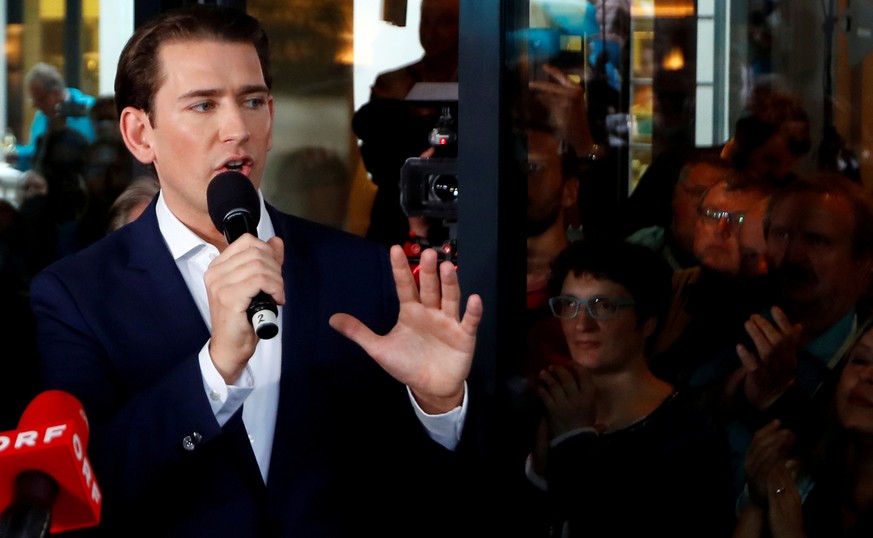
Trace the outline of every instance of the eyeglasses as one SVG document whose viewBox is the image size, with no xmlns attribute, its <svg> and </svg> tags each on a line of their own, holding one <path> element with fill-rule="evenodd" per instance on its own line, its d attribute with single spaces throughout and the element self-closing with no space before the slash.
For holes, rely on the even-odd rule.
<svg viewBox="0 0 873 538">
<path fill-rule="evenodd" d="M 717 224 L 724 219 L 727 224 L 739 225 L 743 223 L 745 219 L 745 214 L 741 212 L 731 212 L 719 210 L 713 207 L 698 207 L 698 215 L 705 221 L 713 224 Z"/>
<path fill-rule="evenodd" d="M 601 320 L 615 319 L 620 313 L 620 310 L 635 305 L 635 301 L 631 299 L 622 299 L 598 296 L 587 299 L 581 299 L 571 296 L 558 296 L 549 299 L 549 305 L 553 315 L 558 318 L 566 320 L 571 320 L 577 317 L 581 306 L 585 307 L 588 315 L 594 319 Z"/>
</svg>

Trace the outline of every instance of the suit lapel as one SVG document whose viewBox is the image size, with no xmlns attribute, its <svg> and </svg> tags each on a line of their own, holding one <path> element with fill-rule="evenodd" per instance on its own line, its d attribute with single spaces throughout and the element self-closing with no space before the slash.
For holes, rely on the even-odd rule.
<svg viewBox="0 0 873 538">
<path fill-rule="evenodd" d="M 309 246 L 294 233 L 292 221 L 268 206 L 276 234 L 284 240 L 285 254 L 283 268 L 286 302 L 283 308 L 282 335 L 282 365 L 278 408 L 272 454 L 282 456 L 271 458 L 270 477 L 288 476 L 287 469 L 294 463 L 295 444 L 307 441 L 295 438 L 294 425 L 306 419 L 306 414 L 311 412 L 304 403 L 311 400 L 307 394 L 311 389 L 311 376 L 307 371 L 317 353 L 316 346 L 318 302 L 317 295 L 319 277 L 312 262 Z M 285 480 L 271 479 L 267 484 L 275 486 Z"/>
<path fill-rule="evenodd" d="M 160 232 L 155 211 L 154 199 L 142 216 L 130 225 L 132 237 L 129 261 L 129 268 L 132 274 L 133 289 L 138 293 L 144 307 L 149 313 L 149 317 L 162 327 L 161 334 L 187 348 L 194 346 L 199 349 L 210 336 L 208 329 Z"/>
<path fill-rule="evenodd" d="M 181 351 L 172 356 L 182 356 L 197 352 L 210 337 L 210 333 L 162 236 L 158 226 L 154 200 L 141 218 L 131 224 L 132 242 L 128 267 L 132 274 L 133 287 L 139 295 L 150 319 L 162 327 L 160 333 L 167 340 L 168 344 Z M 264 484 L 242 420 L 242 407 L 223 428 L 224 432 L 232 438 L 237 449 L 232 454 L 239 456 L 240 464 L 247 469 L 253 490 L 259 496 L 265 492 Z"/>
</svg>

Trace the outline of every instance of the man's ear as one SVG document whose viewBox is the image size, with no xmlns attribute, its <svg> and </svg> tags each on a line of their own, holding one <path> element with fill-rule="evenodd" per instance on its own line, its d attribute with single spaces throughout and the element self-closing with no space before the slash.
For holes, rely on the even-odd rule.
<svg viewBox="0 0 873 538">
<path fill-rule="evenodd" d="M 269 136 L 267 147 L 267 151 L 271 150 L 273 146 L 273 133 L 274 111 L 274 100 L 271 94 L 268 98 L 268 107 L 270 119 Z"/>
<path fill-rule="evenodd" d="M 144 164 L 149 164 L 153 163 L 155 157 L 153 148 L 151 144 L 153 129 L 149 118 L 146 112 L 140 109 L 130 107 L 126 107 L 121 113 L 119 122 L 122 136 L 126 146 L 133 156 L 140 162 Z"/>
</svg>

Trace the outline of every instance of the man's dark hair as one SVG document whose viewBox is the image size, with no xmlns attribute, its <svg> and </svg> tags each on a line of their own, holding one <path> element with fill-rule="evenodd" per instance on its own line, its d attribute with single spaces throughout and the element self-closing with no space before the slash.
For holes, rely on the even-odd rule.
<svg viewBox="0 0 873 538">
<path fill-rule="evenodd" d="M 832 172 L 820 172 L 800 178 L 777 190 L 772 196 L 763 221 L 765 239 L 769 237 L 773 209 L 792 195 L 807 194 L 838 196 L 847 201 L 852 208 L 854 217 L 854 228 L 852 241 L 853 247 L 852 252 L 856 259 L 866 257 L 873 256 L 873 201 L 861 185 L 838 173 Z"/>
<path fill-rule="evenodd" d="M 269 55 L 269 41 L 264 29 L 256 19 L 235 8 L 210 5 L 187 5 L 180 8 L 164 12 L 137 29 L 124 48 L 120 56 L 115 83 L 116 108 L 119 115 L 124 108 L 129 106 L 146 111 L 153 126 L 155 122 L 153 102 L 162 78 L 159 49 L 162 45 L 185 41 L 214 41 L 226 43 L 251 43 L 257 52 L 266 87 L 271 88 L 272 80 Z"/>
<path fill-rule="evenodd" d="M 562 251 L 553 263 L 549 288 L 550 296 L 559 295 L 564 281 L 569 273 L 575 276 L 589 275 L 599 280 L 609 280 L 626 288 L 633 298 L 639 324 L 652 317 L 657 319 L 659 329 L 664 320 L 671 301 L 672 291 L 672 269 L 662 257 L 650 248 L 616 239 L 608 240 L 582 240 L 572 243 Z M 649 337 L 649 343 L 653 343 L 653 338 Z"/>
<path fill-rule="evenodd" d="M 685 163 L 681 168 L 677 179 L 677 183 L 681 183 L 686 180 L 695 167 L 703 166 L 723 172 L 726 175 L 734 169 L 732 164 L 726 159 L 714 154 L 701 152 L 690 158 Z"/>
<path fill-rule="evenodd" d="M 762 93 L 736 122 L 734 135 L 735 145 L 731 155 L 732 162 L 738 168 L 744 168 L 748 166 L 751 153 L 763 145 L 774 135 L 791 122 L 797 123 L 801 127 L 796 131 L 787 131 L 789 151 L 796 156 L 804 155 L 810 151 L 812 143 L 809 131 L 810 119 L 799 99 L 791 95 L 773 91 Z"/>
<path fill-rule="evenodd" d="M 711 192 L 718 187 L 723 186 L 726 193 L 735 193 L 758 194 L 762 199 L 773 195 L 779 189 L 772 182 L 760 180 L 751 176 L 743 170 L 732 169 L 727 171 L 723 179 L 707 188 L 700 200 L 699 205 L 703 206 L 706 199 Z"/>
</svg>

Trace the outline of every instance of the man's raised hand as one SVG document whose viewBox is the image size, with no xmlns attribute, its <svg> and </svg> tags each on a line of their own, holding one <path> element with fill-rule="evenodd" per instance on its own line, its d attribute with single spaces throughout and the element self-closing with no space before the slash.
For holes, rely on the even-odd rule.
<svg viewBox="0 0 873 538">
<path fill-rule="evenodd" d="M 416 284 L 401 246 L 393 246 L 390 252 L 391 262 L 400 305 L 398 321 L 387 335 L 379 336 L 353 316 L 342 313 L 335 314 L 329 319 L 332 327 L 359 345 L 393 377 L 410 388 L 422 410 L 429 414 L 437 414 L 447 412 L 461 404 L 464 394 L 464 383 L 470 371 L 475 345 L 477 329 L 483 313 L 482 298 L 474 294 L 468 298 L 463 318 L 459 317 L 461 294 L 455 267 L 447 261 L 437 266 L 437 253 L 432 248 L 422 252 L 419 272 L 420 288 Z"/>
</svg>

